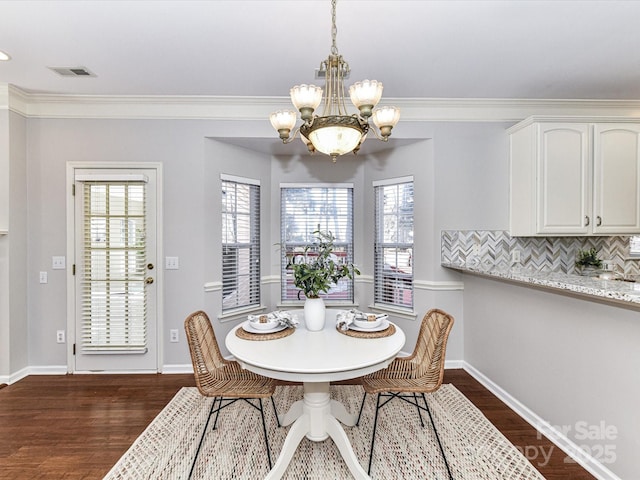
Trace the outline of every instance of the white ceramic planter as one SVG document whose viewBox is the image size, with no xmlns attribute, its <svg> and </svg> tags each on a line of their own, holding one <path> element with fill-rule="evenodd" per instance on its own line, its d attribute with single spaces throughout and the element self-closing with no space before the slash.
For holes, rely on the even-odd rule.
<svg viewBox="0 0 640 480">
<path fill-rule="evenodd" d="M 325 305 L 322 298 L 306 298 L 304 306 L 304 319 L 307 330 L 312 331 L 320 331 L 324 329 L 325 321 Z"/>
</svg>

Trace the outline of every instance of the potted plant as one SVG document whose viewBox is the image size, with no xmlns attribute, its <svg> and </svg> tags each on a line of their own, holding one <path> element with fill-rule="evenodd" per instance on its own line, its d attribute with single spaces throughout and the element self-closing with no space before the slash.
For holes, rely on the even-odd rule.
<svg viewBox="0 0 640 480">
<path fill-rule="evenodd" d="M 326 232 L 318 230 L 313 232 L 315 238 L 313 243 L 305 246 L 301 253 L 290 256 L 289 265 L 293 271 L 294 285 L 299 288 L 298 299 L 302 292 L 306 297 L 304 309 L 305 322 L 307 329 L 315 331 L 324 329 L 325 307 L 324 302 L 320 295 L 322 293 L 328 293 L 332 286 L 338 283 L 341 279 L 346 278 L 352 279 L 354 274 L 360 275 L 360 271 L 352 264 L 341 263 L 333 252 L 335 237 L 330 231 Z"/>
<path fill-rule="evenodd" d="M 598 258 L 598 254 L 596 248 L 594 247 L 588 250 L 578 250 L 577 257 L 575 264 L 579 271 L 581 275 L 589 276 L 602 267 L 602 261 Z"/>
</svg>

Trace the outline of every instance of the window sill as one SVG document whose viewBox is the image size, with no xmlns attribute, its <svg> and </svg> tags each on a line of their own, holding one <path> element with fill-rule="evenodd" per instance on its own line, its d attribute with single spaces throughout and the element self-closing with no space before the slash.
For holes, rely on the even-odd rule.
<svg viewBox="0 0 640 480">
<path fill-rule="evenodd" d="M 249 314 L 253 312 L 257 312 L 264 311 L 267 307 L 263 305 L 257 306 L 252 306 L 235 309 L 235 310 L 219 314 L 217 318 L 220 320 L 220 323 L 225 323 L 237 319 L 237 317 L 243 316 Z"/>
<path fill-rule="evenodd" d="M 325 302 L 326 308 L 341 308 L 345 309 L 352 308 L 356 308 L 360 305 L 358 303 L 346 302 L 342 303 L 338 302 Z M 281 310 L 294 309 L 299 309 L 304 308 L 304 301 L 295 302 L 278 303 L 277 308 Z"/>
<path fill-rule="evenodd" d="M 417 316 L 416 312 L 407 310 L 405 309 L 395 308 L 391 306 L 377 304 L 373 304 L 368 306 L 371 310 L 384 312 L 390 314 L 394 315 L 394 316 L 411 320 L 416 320 Z"/>
</svg>

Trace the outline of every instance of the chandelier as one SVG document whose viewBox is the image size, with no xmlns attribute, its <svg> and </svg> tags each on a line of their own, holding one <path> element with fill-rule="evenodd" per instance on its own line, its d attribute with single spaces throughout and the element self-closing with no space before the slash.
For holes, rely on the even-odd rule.
<svg viewBox="0 0 640 480">
<path fill-rule="evenodd" d="M 371 128 L 377 138 L 383 141 L 387 141 L 400 116 L 399 108 L 393 107 L 383 107 L 373 110 L 381 99 L 383 87 L 382 83 L 375 80 L 365 80 L 356 83 L 349 88 L 350 99 L 354 106 L 358 108 L 359 114 L 348 115 L 345 105 L 345 95 L 344 80 L 350 72 L 349 65 L 338 52 L 336 41 L 337 30 L 336 23 L 336 0 L 332 0 L 332 43 L 330 56 L 321 62 L 318 77 L 325 76 L 325 88 L 303 84 L 294 86 L 290 91 L 291 101 L 300 113 L 302 125 L 291 134 L 297 121 L 296 112 L 289 110 L 276 111 L 270 115 L 271 124 L 278 132 L 284 144 L 290 143 L 299 132 L 310 153 L 318 151 L 330 156 L 335 164 L 337 156 L 352 152 L 357 153 Z M 324 104 L 321 117 L 314 114 L 323 100 Z M 370 117 L 379 131 L 369 125 Z"/>
</svg>

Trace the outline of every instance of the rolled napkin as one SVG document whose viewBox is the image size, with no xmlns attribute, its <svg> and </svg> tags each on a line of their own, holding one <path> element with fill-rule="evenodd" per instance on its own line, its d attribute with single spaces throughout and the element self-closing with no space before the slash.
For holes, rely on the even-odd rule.
<svg viewBox="0 0 640 480">
<path fill-rule="evenodd" d="M 355 317 L 354 313 L 351 311 L 340 311 L 336 316 L 336 323 L 339 329 L 343 331 L 347 331 L 350 325 L 352 324 Z"/>
<path fill-rule="evenodd" d="M 248 315 L 247 317 L 250 322 L 261 322 L 265 323 L 268 322 L 277 321 L 281 325 L 288 327 L 295 328 L 298 326 L 299 322 L 296 315 L 293 315 L 288 312 L 277 310 L 266 314 L 256 315 Z"/>
</svg>

